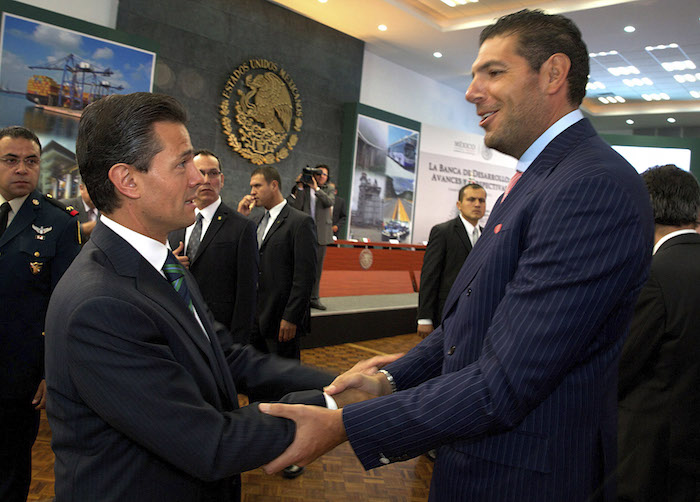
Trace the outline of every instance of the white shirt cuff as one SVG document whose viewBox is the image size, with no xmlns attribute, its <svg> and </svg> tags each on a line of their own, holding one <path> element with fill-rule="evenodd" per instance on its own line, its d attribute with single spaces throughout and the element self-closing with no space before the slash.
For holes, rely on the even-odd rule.
<svg viewBox="0 0 700 502">
<path fill-rule="evenodd" d="M 417 323 L 419 324 L 417 325 L 432 325 L 433 323 L 431 319 L 418 319 Z"/>
<path fill-rule="evenodd" d="M 334 398 L 324 392 L 323 395 L 325 399 L 327 408 L 330 410 L 337 410 L 339 409 L 337 404 Z"/>
</svg>

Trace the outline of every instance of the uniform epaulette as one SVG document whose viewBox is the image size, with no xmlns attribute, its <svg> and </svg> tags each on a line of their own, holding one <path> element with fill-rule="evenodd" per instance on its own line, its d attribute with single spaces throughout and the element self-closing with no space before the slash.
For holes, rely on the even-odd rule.
<svg viewBox="0 0 700 502">
<path fill-rule="evenodd" d="M 68 206 L 59 201 L 52 196 L 54 195 L 48 194 L 43 194 L 45 199 L 50 203 L 55 206 L 65 211 L 71 216 L 75 217 L 79 214 L 77 209 L 72 206 L 68 205 Z"/>
</svg>

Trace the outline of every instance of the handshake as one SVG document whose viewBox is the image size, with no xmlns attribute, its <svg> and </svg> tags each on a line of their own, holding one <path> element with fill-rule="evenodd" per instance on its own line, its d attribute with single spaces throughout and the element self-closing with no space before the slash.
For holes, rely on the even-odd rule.
<svg viewBox="0 0 700 502">
<path fill-rule="evenodd" d="M 342 418 L 342 409 L 332 410 L 316 406 L 292 405 L 277 403 L 262 403 L 258 405 L 261 412 L 274 416 L 286 418 L 294 421 L 296 425 L 296 433 L 294 441 L 278 458 L 263 466 L 263 470 L 270 475 L 277 472 L 292 464 L 305 466 L 347 440 L 347 436 Z M 394 391 L 393 385 L 379 369 L 385 365 L 399 359 L 404 354 L 393 354 L 384 356 L 378 356 L 359 362 L 349 370 L 339 376 L 323 391 L 334 398 L 339 408 L 354 403 L 390 394 Z"/>
</svg>

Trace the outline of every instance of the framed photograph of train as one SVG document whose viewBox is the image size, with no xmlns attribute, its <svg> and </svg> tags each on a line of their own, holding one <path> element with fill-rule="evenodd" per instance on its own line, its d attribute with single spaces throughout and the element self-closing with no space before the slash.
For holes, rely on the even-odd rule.
<svg viewBox="0 0 700 502">
<path fill-rule="evenodd" d="M 74 153 L 79 119 L 83 110 L 87 105 L 108 95 L 144 91 L 149 92 L 153 89 L 156 55 L 154 43 L 118 31 L 16 2 L 0 0 L 2 15 L 0 31 L 0 127 L 22 125 L 34 131 L 42 142 L 42 159 L 39 189 L 60 199 L 74 197 L 78 192 L 79 177 Z"/>
<path fill-rule="evenodd" d="M 348 238 L 376 242 L 411 243 L 414 203 L 421 123 L 363 105 L 358 104 L 346 108 L 346 121 L 348 112 L 352 113 L 352 122 L 345 125 L 353 128 L 353 136 L 346 135 L 346 143 L 352 142 L 352 176 L 349 182 L 351 189 L 348 206 Z"/>
</svg>

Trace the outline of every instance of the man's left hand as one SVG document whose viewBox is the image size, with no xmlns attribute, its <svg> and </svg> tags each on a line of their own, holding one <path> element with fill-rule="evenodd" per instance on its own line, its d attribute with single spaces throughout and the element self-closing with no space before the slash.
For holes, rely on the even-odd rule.
<svg viewBox="0 0 700 502">
<path fill-rule="evenodd" d="M 42 379 L 38 387 L 34 397 L 31 404 L 35 405 L 35 409 L 38 410 L 45 409 L 46 401 L 46 380 Z"/>
<path fill-rule="evenodd" d="M 341 410 L 329 410 L 318 406 L 292 405 L 277 403 L 262 403 L 258 405 L 261 412 L 271 415 L 291 419 L 296 423 L 296 432 L 294 441 L 278 458 L 263 466 L 263 470 L 268 474 L 273 474 L 292 464 L 302 466 L 307 465 L 319 457 L 347 440 L 347 437 L 343 423 Z"/>
<path fill-rule="evenodd" d="M 278 337 L 278 342 L 286 342 L 292 340 L 296 335 L 296 325 L 286 320 L 282 319 L 280 325 Z"/>
</svg>

